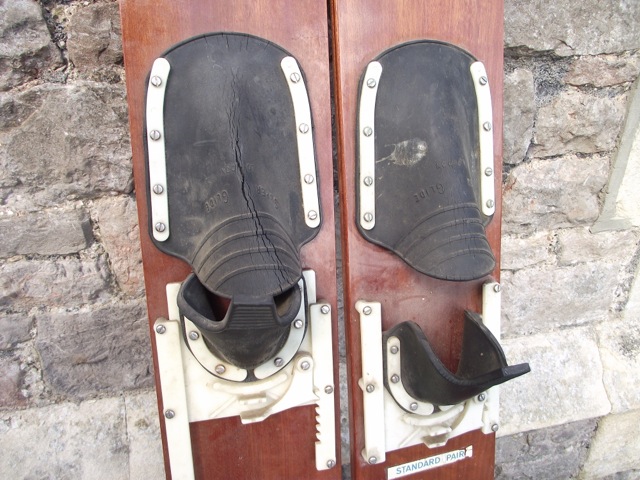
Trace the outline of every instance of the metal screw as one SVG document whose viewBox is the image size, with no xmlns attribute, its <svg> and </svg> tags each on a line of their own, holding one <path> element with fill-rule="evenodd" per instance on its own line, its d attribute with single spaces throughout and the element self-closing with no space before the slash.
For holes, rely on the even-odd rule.
<svg viewBox="0 0 640 480">
<path fill-rule="evenodd" d="M 499 426 L 498 424 L 494 424 L 491 426 L 491 430 L 494 432 L 497 432 L 499 430 Z"/>
<path fill-rule="evenodd" d="M 167 419 L 171 419 L 175 417 L 175 413 L 173 410 L 169 409 L 165 411 L 164 414 Z"/>
<path fill-rule="evenodd" d="M 215 371 L 216 374 L 221 375 L 225 373 L 226 372 L 226 368 L 224 365 L 220 364 L 216 366 L 214 371 Z"/>
<path fill-rule="evenodd" d="M 393 354 L 397 354 L 399 350 L 398 346 L 394 345 L 392 347 L 391 345 L 390 352 Z"/>
<path fill-rule="evenodd" d="M 156 141 L 160 139 L 161 138 L 161 134 L 159 130 L 153 130 L 149 133 L 149 137 L 153 140 Z"/>
<path fill-rule="evenodd" d="M 372 308 L 369 306 L 365 306 L 363 309 L 363 313 L 366 315 L 370 315 L 372 312 Z"/>
<path fill-rule="evenodd" d="M 491 167 L 487 167 L 485 170 L 485 175 L 487 176 L 491 176 L 493 173 L 493 169 Z"/>
<path fill-rule="evenodd" d="M 363 130 L 364 135 L 368 137 L 372 135 L 373 131 L 371 127 L 365 127 Z"/>
<path fill-rule="evenodd" d="M 164 188 L 162 185 L 158 184 L 157 184 L 153 186 L 153 192 L 158 195 L 162 194 L 164 192 Z"/>
<path fill-rule="evenodd" d="M 482 393 L 477 396 L 477 400 L 480 402 L 484 402 L 486 399 L 486 395 L 483 393 Z"/>
<path fill-rule="evenodd" d="M 375 87 L 377 83 L 375 79 L 373 78 L 369 78 L 366 83 L 369 88 L 373 88 Z"/>
<path fill-rule="evenodd" d="M 157 325 L 155 329 L 158 334 L 164 334 L 166 331 L 166 327 L 163 325 Z"/>
<path fill-rule="evenodd" d="M 310 363 L 307 361 L 303 361 L 302 363 L 301 361 L 300 367 L 301 369 L 306 371 L 307 370 L 310 368 Z"/>
<path fill-rule="evenodd" d="M 485 86 L 488 82 L 488 80 L 486 76 L 481 76 L 479 79 L 480 86 L 481 85 Z"/>
<path fill-rule="evenodd" d="M 369 212 L 368 212 L 364 214 L 364 220 L 367 222 L 371 222 L 373 219 L 373 214 Z"/>
<path fill-rule="evenodd" d="M 494 292 L 498 293 L 500 292 L 502 287 L 501 286 L 500 284 L 495 284 L 493 288 Z"/>
<path fill-rule="evenodd" d="M 153 86 L 158 87 L 162 85 L 162 78 L 158 76 L 153 76 L 150 81 Z"/>
<path fill-rule="evenodd" d="M 493 208 L 495 204 L 493 200 L 490 199 L 486 201 L 486 206 L 489 208 Z"/>
<path fill-rule="evenodd" d="M 199 339 L 200 336 L 198 332 L 194 331 L 191 331 L 189 334 L 189 338 L 194 341 Z"/>
<path fill-rule="evenodd" d="M 370 176 L 368 176 L 364 178 L 363 182 L 365 186 L 371 186 L 373 183 L 373 178 Z"/>
<path fill-rule="evenodd" d="M 166 226 L 164 223 L 160 222 L 159 222 L 155 224 L 155 230 L 160 233 L 164 232 L 166 230 Z"/>
<path fill-rule="evenodd" d="M 310 220 L 314 220 L 317 219 L 318 215 L 316 211 L 312 210 L 308 212 L 308 215 L 307 215 Z"/>
<path fill-rule="evenodd" d="M 282 358 L 279 357 L 274 360 L 274 364 L 276 367 L 280 367 L 282 366 L 284 362 Z"/>
<path fill-rule="evenodd" d="M 326 386 L 324 390 L 326 394 L 330 394 L 333 393 L 334 390 L 332 386 L 328 385 L 329 386 Z"/>
<path fill-rule="evenodd" d="M 483 129 L 488 132 L 489 131 L 491 131 L 492 127 L 492 126 L 491 122 L 484 122 L 483 125 Z"/>
<path fill-rule="evenodd" d="M 311 184 L 314 182 L 314 178 L 313 175 L 309 174 L 308 174 L 304 176 L 304 179 L 305 183 L 310 184 Z"/>
<path fill-rule="evenodd" d="M 368 461 L 369 461 L 370 464 L 376 464 L 378 460 L 377 461 L 377 457 L 373 456 L 371 456 Z"/>
<path fill-rule="evenodd" d="M 299 329 L 303 327 L 304 323 L 301 319 L 298 319 L 294 321 L 294 328 Z"/>
<path fill-rule="evenodd" d="M 321 313 L 326 315 L 330 313 L 330 307 L 327 305 L 323 305 L 320 310 L 321 310 Z"/>
<path fill-rule="evenodd" d="M 418 404 L 416 402 L 412 402 L 409 407 L 411 411 L 416 411 L 418 408 Z"/>
<path fill-rule="evenodd" d="M 294 83 L 298 83 L 300 81 L 301 77 L 297 72 L 293 72 L 290 76 L 290 80 Z"/>
<path fill-rule="evenodd" d="M 337 463 L 333 460 L 328 460 L 326 464 L 328 468 L 333 468 L 336 464 Z"/>
<path fill-rule="evenodd" d="M 394 383 L 394 384 L 399 382 L 400 378 L 397 374 L 395 374 L 391 376 L 391 382 Z"/>
<path fill-rule="evenodd" d="M 369 384 L 366 386 L 366 390 L 369 394 L 370 393 L 374 392 L 375 388 L 375 386 L 371 384 Z"/>
<path fill-rule="evenodd" d="M 305 123 L 301 123 L 299 126 L 299 131 L 304 134 L 306 134 L 309 130 L 309 125 Z"/>
</svg>

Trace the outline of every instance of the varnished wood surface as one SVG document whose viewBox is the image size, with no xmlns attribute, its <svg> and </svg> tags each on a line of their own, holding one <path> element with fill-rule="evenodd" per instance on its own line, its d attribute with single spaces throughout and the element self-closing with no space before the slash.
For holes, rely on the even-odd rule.
<svg viewBox="0 0 640 480">
<path fill-rule="evenodd" d="M 132 0 L 120 0 L 133 160 L 151 337 L 154 342 L 152 327 L 157 318 L 167 316 L 165 285 L 169 282 L 182 281 L 190 271 L 187 265 L 158 251 L 149 238 L 145 189 L 143 126 L 146 78 L 154 60 L 172 45 L 195 35 L 211 32 L 227 31 L 252 34 L 269 40 L 288 50 L 297 60 L 304 72 L 311 104 L 322 208 L 322 228 L 317 237 L 302 249 L 303 268 L 312 268 L 317 272 L 318 298 L 332 304 L 334 325 L 334 352 L 337 356 L 337 316 L 335 272 L 335 250 L 333 200 L 330 89 L 328 54 L 327 5 L 323 0 L 296 2 L 281 0 Z M 337 437 L 337 467 L 319 473 L 315 468 L 315 407 L 308 406 L 289 410 L 254 425 L 241 425 L 237 418 L 195 423 L 190 426 L 197 479 L 340 479 L 339 437 Z M 166 460 L 166 444 L 164 436 L 164 417 L 160 416 Z M 162 400 L 159 396 L 159 409 L 163 411 Z M 336 412 L 336 432 L 340 417 Z M 165 469 L 169 473 L 169 465 L 165 459 Z M 156 374 L 156 386 L 161 381 Z"/>
<path fill-rule="evenodd" d="M 451 440 L 444 448 L 436 449 L 418 446 L 389 453 L 385 464 L 367 465 L 361 455 L 364 444 L 362 394 L 356 382 L 361 378 L 360 323 L 354 304 L 359 300 L 382 302 L 383 330 L 403 321 L 410 320 L 420 324 L 439 356 L 448 367 L 455 371 L 459 359 L 464 308 L 479 311 L 481 304 L 481 286 L 484 280 L 458 283 L 435 280 L 420 274 L 410 268 L 397 256 L 364 240 L 356 226 L 355 174 L 356 170 L 356 125 L 359 81 L 368 63 L 385 50 L 396 44 L 417 39 L 433 39 L 455 44 L 468 51 L 485 64 L 491 85 L 494 119 L 494 134 L 496 213 L 486 232 L 499 265 L 500 239 L 502 139 L 503 0 L 402 0 L 391 2 L 380 0 L 331 0 L 334 56 L 334 81 L 337 105 L 336 111 L 340 173 L 342 240 L 345 287 L 344 295 L 350 390 L 352 472 L 354 479 L 386 479 L 386 468 L 406 462 L 473 445 L 473 458 L 407 478 L 479 480 L 493 478 L 494 436 L 475 432 Z M 498 279 L 500 269 L 497 265 L 492 277 Z"/>
</svg>

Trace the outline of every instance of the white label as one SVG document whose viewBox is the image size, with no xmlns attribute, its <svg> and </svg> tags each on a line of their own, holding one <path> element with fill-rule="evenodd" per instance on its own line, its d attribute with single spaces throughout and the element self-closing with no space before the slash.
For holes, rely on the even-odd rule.
<svg viewBox="0 0 640 480">
<path fill-rule="evenodd" d="M 416 473 L 428 470 L 450 464 L 472 457 L 473 450 L 472 446 L 466 447 L 468 448 L 453 451 L 396 466 L 388 469 L 387 473 L 390 480 L 399 478 Z"/>
</svg>

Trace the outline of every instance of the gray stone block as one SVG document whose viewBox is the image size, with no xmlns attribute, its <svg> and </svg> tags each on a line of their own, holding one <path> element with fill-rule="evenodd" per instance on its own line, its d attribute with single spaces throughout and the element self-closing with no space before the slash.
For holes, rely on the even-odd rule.
<svg viewBox="0 0 640 480">
<path fill-rule="evenodd" d="M 535 112 L 535 96 L 533 74 L 528 70 L 519 68 L 506 75 L 504 81 L 504 143 L 503 161 L 508 164 L 516 165 L 522 162 L 525 158 L 533 137 L 533 131 Z"/>
<path fill-rule="evenodd" d="M 125 395 L 126 421 L 129 450 L 129 479 L 165 479 L 164 463 L 158 413 L 157 398 L 154 390 Z"/>
<path fill-rule="evenodd" d="M 67 398 L 82 399 L 96 394 L 148 387 L 153 384 L 150 341 L 148 335 L 148 326 L 144 302 L 131 302 L 124 304 L 108 305 L 94 309 L 87 309 L 71 312 L 45 314 L 37 318 L 38 335 L 36 341 L 36 347 L 42 359 L 44 380 L 54 392 Z"/>
<path fill-rule="evenodd" d="M 41 378 L 39 359 L 36 351 L 30 346 L 4 351 L 0 351 L 0 394 L 0 409 L 22 408 L 37 403 L 42 397 L 44 390 L 44 385 Z"/>
<path fill-rule="evenodd" d="M 544 0 L 506 0 L 505 5 L 505 43 L 506 47 L 538 51 L 552 51 L 561 56 L 580 55 L 593 55 L 626 51 L 640 48 L 640 24 L 637 20 L 640 16 L 640 3 L 634 0 L 626 0 L 603 3 L 598 0 L 585 0 L 578 2 L 567 0 L 548 2 Z"/>
<path fill-rule="evenodd" d="M 575 228 L 558 231 L 558 262 L 559 266 L 573 265 L 593 260 L 601 260 L 620 265 L 626 265 L 633 256 L 640 236 L 640 232 L 628 231 L 622 231 L 591 233 L 588 228 Z"/>
<path fill-rule="evenodd" d="M 510 364 L 529 362 L 531 369 L 530 373 L 502 385 L 500 393 L 500 417 L 501 427 L 498 434 L 502 436 L 598 417 L 610 413 L 611 407 L 603 382 L 603 369 L 595 336 L 591 329 L 583 327 L 525 337 L 504 340 L 503 345 L 506 356 Z"/>
<path fill-rule="evenodd" d="M 501 266 L 502 270 L 509 270 L 513 271 L 528 267 L 539 265 L 550 265 L 555 264 L 555 256 L 553 253 L 557 241 L 554 233 L 541 231 L 525 237 L 519 237 L 512 235 L 505 235 L 502 237 L 501 258 Z"/>
<path fill-rule="evenodd" d="M 26 314 L 8 314 L 4 315 L 0 315 L 0 350 L 6 350 L 15 347 L 17 344 L 25 342 L 31 339 L 31 330 L 34 324 L 34 316 Z"/>
<path fill-rule="evenodd" d="M 37 77 L 40 71 L 62 64 L 60 53 L 53 44 L 39 5 L 31 0 L 0 0 L 0 45 L 0 91 L 4 91 Z"/>
<path fill-rule="evenodd" d="M 55 211 L 32 213 L 19 216 L 0 217 L 0 259 L 17 255 L 60 255 L 76 253 L 86 248 L 93 239 L 88 215 L 83 211 L 74 210 L 70 211 Z"/>
<path fill-rule="evenodd" d="M 544 479 L 548 480 L 576 478 L 587 456 L 589 447 L 596 430 L 597 422 L 594 418 L 583 421 L 570 423 L 544 429 L 521 433 L 511 436 L 498 438 L 496 444 L 496 480 L 519 479 L 528 479 L 533 480 Z"/>
<path fill-rule="evenodd" d="M 566 74 L 564 80 L 567 84 L 577 86 L 586 86 L 588 85 L 601 88 L 618 85 L 634 81 L 640 72 L 640 54 L 636 54 L 589 56 L 580 57 L 575 60 Z"/>
</svg>

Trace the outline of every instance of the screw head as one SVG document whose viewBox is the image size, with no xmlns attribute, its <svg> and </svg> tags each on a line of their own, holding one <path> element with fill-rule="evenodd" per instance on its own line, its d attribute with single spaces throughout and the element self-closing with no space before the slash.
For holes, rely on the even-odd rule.
<svg viewBox="0 0 640 480">
<path fill-rule="evenodd" d="M 495 284 L 493 288 L 494 292 L 498 293 L 500 292 L 502 288 L 500 284 Z"/>
<path fill-rule="evenodd" d="M 486 176 L 490 176 L 493 175 L 493 169 L 491 167 L 487 167 L 484 172 Z"/>
<path fill-rule="evenodd" d="M 365 186 L 371 186 L 373 183 L 373 178 L 370 176 L 368 176 L 364 178 L 363 182 Z"/>
<path fill-rule="evenodd" d="M 194 341 L 199 339 L 200 336 L 198 332 L 196 331 L 191 331 L 189 334 L 189 339 Z"/>
<path fill-rule="evenodd" d="M 375 87 L 377 83 L 375 79 L 373 78 L 369 78 L 366 83 L 369 88 L 373 88 Z"/>
<path fill-rule="evenodd" d="M 311 366 L 309 362 L 305 360 L 306 361 L 301 362 L 300 367 L 303 371 L 309 370 L 310 366 Z"/>
<path fill-rule="evenodd" d="M 308 133 L 309 129 L 309 125 L 305 123 L 301 123 L 299 126 L 299 131 L 304 134 Z"/>
<path fill-rule="evenodd" d="M 308 212 L 308 215 L 307 215 L 310 220 L 315 220 L 318 218 L 318 214 L 316 211 L 312 210 Z"/>
<path fill-rule="evenodd" d="M 150 81 L 153 86 L 158 87 L 162 85 L 162 78 L 158 76 L 153 76 Z"/>
<path fill-rule="evenodd" d="M 390 379 L 393 384 L 398 383 L 400 381 L 400 377 L 396 374 L 393 374 Z"/>
<path fill-rule="evenodd" d="M 328 468 L 333 468 L 336 464 L 337 463 L 333 460 L 328 460 L 326 464 Z"/>
<path fill-rule="evenodd" d="M 320 310 L 321 310 L 321 313 L 325 314 L 325 315 L 330 313 L 330 307 L 327 305 L 323 305 Z"/>
<path fill-rule="evenodd" d="M 483 123 L 483 129 L 488 132 L 489 131 L 491 131 L 492 127 L 492 126 L 491 122 L 487 122 L 489 121 Z"/>
<path fill-rule="evenodd" d="M 372 308 L 369 306 L 365 306 L 363 309 L 364 316 L 365 315 L 370 315 L 372 312 Z"/>
<path fill-rule="evenodd" d="M 298 319 L 294 321 L 294 328 L 299 329 L 303 327 L 304 323 L 301 319 Z"/>
<path fill-rule="evenodd" d="M 214 370 L 216 374 L 221 375 L 225 373 L 226 372 L 226 368 L 224 365 L 220 364 L 218 364 L 215 368 Z"/>
<path fill-rule="evenodd" d="M 155 329 L 158 334 L 164 334 L 166 331 L 166 327 L 163 325 L 157 325 Z"/>
<path fill-rule="evenodd" d="M 376 464 L 378 460 L 377 461 L 377 457 L 373 456 L 371 456 L 368 460 L 370 464 Z"/>
<path fill-rule="evenodd" d="M 301 77 L 297 72 L 293 72 L 290 76 L 290 79 L 292 83 L 297 83 L 300 81 Z"/>
<path fill-rule="evenodd" d="M 491 426 L 491 430 L 494 432 L 497 432 L 499 430 L 499 426 L 498 424 L 494 424 Z"/>
<path fill-rule="evenodd" d="M 366 387 L 366 391 L 369 393 L 371 393 L 375 391 L 375 386 L 372 384 L 368 384 Z"/>
<path fill-rule="evenodd" d="M 489 208 L 493 208 L 495 204 L 493 200 L 490 199 L 486 201 L 486 206 Z"/>
<path fill-rule="evenodd" d="M 485 76 L 481 76 L 479 79 L 480 86 L 481 85 L 485 86 L 488 82 L 488 78 Z"/>
<path fill-rule="evenodd" d="M 372 128 L 367 126 L 363 130 L 363 134 L 368 137 L 372 135 L 373 131 Z"/>
<path fill-rule="evenodd" d="M 398 346 L 394 345 L 390 347 L 390 352 L 393 354 L 397 354 L 399 350 Z"/>
<path fill-rule="evenodd" d="M 164 223 L 160 222 L 157 222 L 154 227 L 157 232 L 161 233 L 165 231 L 166 230 L 166 226 Z"/>
<path fill-rule="evenodd" d="M 165 409 L 164 415 L 167 419 L 171 419 L 175 417 L 175 413 L 173 410 L 169 409 L 167 409 L 166 411 Z"/>
<path fill-rule="evenodd" d="M 314 178 L 313 175 L 309 174 L 308 174 L 304 176 L 304 182 L 307 184 L 311 184 L 314 182 Z"/>
<path fill-rule="evenodd" d="M 333 393 L 334 390 L 332 386 L 328 385 L 327 385 L 324 390 L 326 394 L 330 394 Z"/>
<path fill-rule="evenodd" d="M 416 402 L 412 402 L 409 407 L 411 411 L 416 411 L 418 408 L 418 404 Z"/>
<path fill-rule="evenodd" d="M 281 367 L 284 363 L 283 359 L 279 357 L 277 357 L 274 361 L 274 365 L 277 367 Z"/>
<path fill-rule="evenodd" d="M 368 212 L 364 214 L 364 219 L 366 222 L 370 222 L 373 221 L 373 214 L 369 212 Z"/>
<path fill-rule="evenodd" d="M 155 184 L 153 187 L 153 193 L 157 194 L 158 195 L 162 194 L 164 191 L 164 187 L 160 184 Z"/>
<path fill-rule="evenodd" d="M 480 402 L 484 402 L 486 399 L 486 395 L 485 393 L 481 393 L 477 396 L 477 400 Z"/>
<path fill-rule="evenodd" d="M 151 139 L 152 140 L 156 141 L 160 139 L 161 138 L 161 134 L 159 130 L 152 130 L 151 132 L 150 130 L 149 136 Z"/>
</svg>

